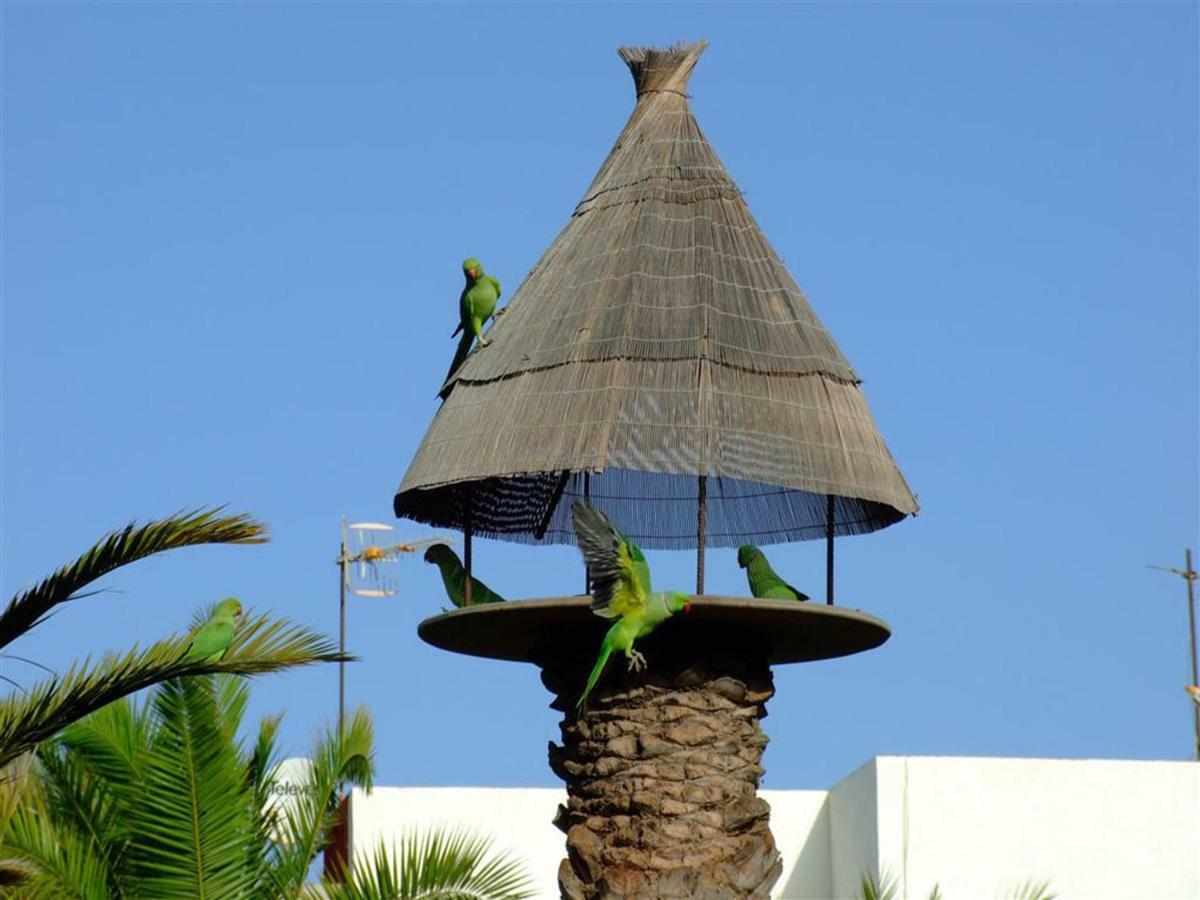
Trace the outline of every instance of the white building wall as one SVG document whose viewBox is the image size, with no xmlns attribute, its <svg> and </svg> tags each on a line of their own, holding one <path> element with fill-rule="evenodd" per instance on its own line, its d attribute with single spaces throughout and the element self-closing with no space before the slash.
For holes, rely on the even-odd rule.
<svg viewBox="0 0 1200 900">
<path fill-rule="evenodd" d="M 858 769 L 830 791 L 762 791 L 771 808 L 771 826 L 785 864 L 774 895 L 789 900 L 836 900 L 857 897 L 862 874 L 889 872 L 896 878 L 903 900 L 924 900 L 936 882 L 947 900 L 1002 899 L 1028 879 L 1045 880 L 1062 900 L 1200 900 L 1200 763 L 1187 762 L 910 757 L 878 757 Z M 550 823 L 566 792 L 560 789 L 379 788 L 367 795 L 356 789 L 350 799 L 351 856 L 372 852 L 381 839 L 389 845 L 403 830 L 436 824 L 469 827 L 525 860 L 536 879 L 537 897 L 557 898 L 557 869 L 565 853 L 565 836 Z"/>
<path fill-rule="evenodd" d="M 1049 881 L 1053 891 L 1066 900 L 1200 898 L 1200 764 L 1191 762 L 887 757 L 876 759 L 882 844 L 878 864 L 891 870 L 900 881 L 902 898 L 925 898 L 936 882 L 947 898 L 1007 897 L 1026 880 Z"/>
</svg>

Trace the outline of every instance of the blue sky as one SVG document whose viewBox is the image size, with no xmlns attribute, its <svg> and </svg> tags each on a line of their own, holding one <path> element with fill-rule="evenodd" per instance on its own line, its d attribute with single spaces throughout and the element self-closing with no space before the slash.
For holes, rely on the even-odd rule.
<svg viewBox="0 0 1200 900">
<path fill-rule="evenodd" d="M 339 517 L 390 519 L 391 497 L 437 405 L 434 396 L 452 353 L 461 258 L 476 254 L 511 294 L 568 217 L 632 109 L 633 90 L 615 47 L 705 37 L 712 43 L 690 82 L 696 116 L 771 241 L 858 372 L 882 432 L 923 506 L 920 518 L 839 543 L 838 599 L 887 619 L 895 635 L 882 649 L 853 658 L 779 669 L 769 718 L 766 787 L 825 787 L 875 753 L 1184 758 L 1190 753 L 1184 586 L 1145 564 L 1177 564 L 1198 535 L 1197 6 L 1185 3 L 541 5 L 10 3 L 3 3 L 3 591 L 10 595 L 127 520 L 218 502 L 270 522 L 275 541 L 262 548 L 202 548 L 143 563 L 106 580 L 114 592 L 72 605 L 11 650 L 51 665 L 184 628 L 194 608 L 229 594 L 336 634 Z M 544 747 L 558 727 L 534 668 L 442 654 L 417 639 L 415 625 L 443 605 L 435 570 L 416 560 L 402 564 L 400 597 L 351 605 L 349 697 L 375 714 L 382 784 L 550 785 Z M 509 598 L 574 592 L 581 578 L 575 549 L 478 543 L 477 571 Z M 260 679 L 253 712 L 287 711 L 283 739 L 297 753 L 337 707 L 335 666 Z M 774 548 L 777 569 L 819 596 L 824 548 L 814 542 Z M 658 586 L 691 585 L 691 553 L 650 553 Z M 710 552 L 710 591 L 745 593 L 732 551 Z M 8 660 L 3 673 L 28 682 L 38 674 Z"/>
</svg>

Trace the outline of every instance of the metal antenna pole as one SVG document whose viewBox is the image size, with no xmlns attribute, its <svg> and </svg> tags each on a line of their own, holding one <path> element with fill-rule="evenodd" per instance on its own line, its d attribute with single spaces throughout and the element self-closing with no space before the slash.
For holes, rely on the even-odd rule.
<svg viewBox="0 0 1200 900">
<path fill-rule="evenodd" d="M 1195 595 L 1195 584 L 1197 573 L 1192 566 L 1192 557 L 1190 548 L 1185 550 L 1185 578 L 1187 586 L 1192 684 L 1200 687 L 1200 675 L 1198 675 Z M 1196 758 L 1200 761 L 1200 705 L 1193 703 L 1193 712 Z"/>
<path fill-rule="evenodd" d="M 343 734 L 345 697 L 345 671 L 346 629 L 345 600 L 347 552 L 345 532 L 345 522 L 343 519 L 343 530 L 338 561 L 339 573 L 339 657 L 339 664 L 338 719 L 338 734 L 340 740 Z"/>
<path fill-rule="evenodd" d="M 1147 567 L 1181 576 L 1186 582 L 1188 608 L 1191 675 L 1192 684 L 1200 687 L 1200 671 L 1198 671 L 1195 593 L 1195 583 L 1199 574 L 1192 568 L 1192 554 L 1189 547 L 1185 552 L 1185 568 L 1181 570 L 1176 568 L 1152 565 Z M 1193 702 L 1192 707 L 1196 759 L 1200 761 L 1200 707 Z"/>
</svg>

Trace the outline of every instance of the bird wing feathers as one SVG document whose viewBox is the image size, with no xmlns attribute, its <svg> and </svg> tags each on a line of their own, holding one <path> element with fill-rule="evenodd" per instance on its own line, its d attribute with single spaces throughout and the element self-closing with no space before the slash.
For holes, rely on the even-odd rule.
<svg viewBox="0 0 1200 900">
<path fill-rule="evenodd" d="M 621 535 L 603 513 L 593 508 L 577 503 L 573 507 L 573 522 L 578 544 L 588 567 L 592 585 L 592 611 L 605 618 L 614 618 L 644 609 L 649 592 L 649 569 L 639 548 Z"/>
</svg>

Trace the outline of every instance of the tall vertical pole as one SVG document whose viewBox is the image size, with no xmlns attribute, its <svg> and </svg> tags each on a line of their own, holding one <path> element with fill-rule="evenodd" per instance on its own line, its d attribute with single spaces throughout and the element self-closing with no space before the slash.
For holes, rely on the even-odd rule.
<svg viewBox="0 0 1200 900">
<path fill-rule="evenodd" d="M 468 607 L 472 605 L 472 547 L 473 525 L 473 490 L 469 485 L 466 489 L 466 507 L 464 521 L 464 562 L 465 574 L 464 605 Z"/>
<path fill-rule="evenodd" d="M 706 529 L 707 525 L 706 518 L 707 510 L 706 506 L 707 484 L 707 475 L 700 475 L 698 481 L 697 549 L 697 562 L 696 595 L 703 595 L 704 589 Z"/>
<path fill-rule="evenodd" d="M 583 492 L 585 505 L 590 506 L 590 472 L 586 471 L 583 474 Z M 585 561 L 585 586 L 584 595 L 590 594 L 591 583 L 590 570 Z"/>
<path fill-rule="evenodd" d="M 1190 548 L 1185 550 L 1185 572 L 1184 577 L 1187 583 L 1192 684 L 1200 687 L 1200 674 L 1198 674 L 1195 596 L 1195 584 L 1197 573 L 1192 566 L 1192 556 Z M 1193 711 L 1196 759 L 1200 761 L 1200 705 L 1193 703 Z"/>
<path fill-rule="evenodd" d="M 343 519 L 343 532 L 338 561 L 339 567 L 339 654 L 342 658 L 339 662 L 338 725 L 338 735 L 340 740 L 343 734 L 345 697 L 345 668 L 346 636 L 345 594 L 347 554 L 344 523 Z"/>
<path fill-rule="evenodd" d="M 835 497 L 827 494 L 826 548 L 826 583 L 827 605 L 834 605 L 834 542 L 835 520 Z"/>
</svg>

